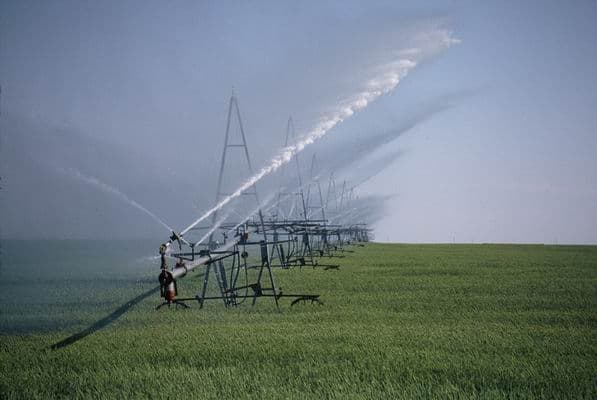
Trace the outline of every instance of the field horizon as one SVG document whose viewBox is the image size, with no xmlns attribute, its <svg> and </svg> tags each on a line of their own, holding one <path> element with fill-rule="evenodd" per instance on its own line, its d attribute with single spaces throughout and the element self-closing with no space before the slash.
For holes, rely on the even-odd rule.
<svg viewBox="0 0 597 400">
<path fill-rule="evenodd" d="M 597 243 L 589 242 L 559 242 L 555 243 L 547 242 L 517 241 L 506 242 L 498 241 L 489 241 L 485 242 L 477 241 L 419 241 L 387 241 L 380 239 L 370 238 L 369 243 L 383 244 L 426 245 L 493 245 L 533 245 L 556 246 L 597 246 Z M 153 243 L 155 248 L 155 243 L 161 243 L 154 237 L 135 237 L 129 236 L 120 238 L 118 237 L 16 237 L 10 237 L 2 236 L 0 239 L 0 248 L 3 241 L 16 241 L 20 242 L 35 241 L 103 241 L 107 242 L 122 241 L 143 241 Z"/>
</svg>

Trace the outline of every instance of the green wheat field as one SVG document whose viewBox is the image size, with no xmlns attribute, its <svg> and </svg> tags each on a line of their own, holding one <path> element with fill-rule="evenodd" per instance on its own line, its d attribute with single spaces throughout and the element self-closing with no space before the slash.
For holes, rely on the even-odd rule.
<svg viewBox="0 0 597 400">
<path fill-rule="evenodd" d="M 255 308 L 246 303 L 234 309 L 225 309 L 221 302 L 211 302 L 202 310 L 190 302 L 191 309 L 154 309 L 161 299 L 152 289 L 157 285 L 158 260 L 151 259 L 158 246 L 150 241 L 56 241 L 24 242 L 3 240 L 0 276 L 0 399 L 96 398 L 271 399 L 518 398 L 597 398 L 597 246 L 493 245 L 431 245 L 369 244 L 350 248 L 344 257 L 325 261 L 341 264 L 340 270 L 310 269 L 275 270 L 277 284 L 287 293 L 320 293 L 323 305 L 300 304 L 290 308 L 290 300 L 284 299 L 278 312 L 270 299 L 259 299 Z M 181 295 L 192 295 L 200 286 L 201 270 L 179 281 Z M 79 332 L 82 336 L 55 349 L 50 347 Z"/>
</svg>

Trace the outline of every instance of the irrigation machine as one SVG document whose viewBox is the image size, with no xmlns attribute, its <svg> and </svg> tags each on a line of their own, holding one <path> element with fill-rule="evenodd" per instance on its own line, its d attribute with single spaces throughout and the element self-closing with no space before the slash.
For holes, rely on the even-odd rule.
<svg viewBox="0 0 597 400">
<path fill-rule="evenodd" d="M 367 225 L 356 222 L 351 204 L 355 195 L 344 180 L 339 196 L 334 178 L 331 173 L 325 198 L 317 172 L 317 161 L 314 155 L 311 161 L 310 179 L 304 184 L 301 174 L 298 153 L 292 155 L 296 175 L 289 176 L 293 168 L 285 168 L 282 173 L 285 184 L 281 183 L 273 200 L 261 203 L 255 183 L 241 193 L 244 204 L 255 204 L 254 208 L 236 222 L 229 222 L 225 217 L 218 220 L 219 209 L 218 204 L 231 193 L 225 193 L 223 184 L 227 169 L 227 163 L 231 160 L 241 161 L 247 165 L 245 169 L 252 177 L 254 173 L 237 99 L 233 93 L 229 102 L 224 144 L 219 169 L 215 202 L 210 223 L 204 227 L 195 223 L 180 233 L 173 232 L 168 241 L 160 246 L 160 295 L 164 300 L 157 308 L 174 306 L 188 308 L 190 302 L 196 302 L 201 309 L 208 300 L 221 301 L 225 307 L 234 307 L 246 302 L 255 305 L 258 298 L 271 298 L 278 309 L 280 299 L 289 298 L 292 305 L 303 302 L 322 305 L 319 295 L 287 292 L 276 286 L 274 269 L 301 269 L 305 267 L 338 270 L 340 265 L 322 261 L 328 259 L 342 257 L 342 253 L 351 251 L 346 246 L 361 245 L 369 240 L 370 231 Z M 179 297 L 177 282 L 191 272 L 203 269 L 202 282 L 195 297 Z M 285 148 L 296 139 L 293 120 L 289 117 L 284 144 Z M 237 120 L 239 136 L 231 142 L 231 126 L 233 120 Z M 216 290 L 209 290 L 211 280 L 215 281 Z"/>
</svg>

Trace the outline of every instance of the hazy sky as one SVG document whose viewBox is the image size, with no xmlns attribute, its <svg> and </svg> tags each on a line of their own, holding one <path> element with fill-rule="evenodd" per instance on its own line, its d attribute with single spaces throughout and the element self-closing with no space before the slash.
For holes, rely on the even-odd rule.
<svg viewBox="0 0 597 400">
<path fill-rule="evenodd" d="M 376 240 L 414 242 L 498 242 L 597 243 L 597 78 L 597 2 L 451 2 L 346 2 L 161 2 L 3 1 L 0 5 L 0 82 L 2 86 L 0 170 L 2 177 L 0 220 L 3 237 L 154 237 L 161 241 L 166 230 L 115 195 L 75 176 L 80 173 L 116 188 L 180 230 L 212 205 L 231 89 L 237 94 L 255 168 L 265 165 L 283 146 L 287 118 L 292 114 L 298 136 L 308 133 L 322 118 L 333 114 L 398 60 L 415 60 L 417 64 L 391 93 L 383 96 L 337 126 L 299 155 L 306 175 L 312 155 L 317 154 L 322 183 L 334 170 L 339 182 L 346 179 L 355 184 L 379 172 L 356 189 L 361 201 L 384 209 L 374 221 Z M 274 192 L 280 178 L 273 176 L 258 184 L 264 197 Z M 230 189 L 248 175 L 241 162 L 237 160 L 239 174 L 228 178 Z"/>
</svg>

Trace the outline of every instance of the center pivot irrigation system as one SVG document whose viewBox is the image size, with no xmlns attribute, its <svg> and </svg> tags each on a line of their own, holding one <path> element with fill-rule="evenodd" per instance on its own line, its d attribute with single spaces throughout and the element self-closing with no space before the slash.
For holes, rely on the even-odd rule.
<svg viewBox="0 0 597 400">
<path fill-rule="evenodd" d="M 351 203 L 354 199 L 354 190 L 348 188 L 345 180 L 339 196 L 332 173 L 324 200 L 319 178 L 315 176 L 316 158 L 312 157 L 309 183 L 304 184 L 301 175 L 298 154 L 294 154 L 296 176 L 291 177 L 292 184 L 281 185 L 274 199 L 261 204 L 255 183 L 242 194 L 244 204 L 251 198 L 256 206 L 248 215 L 235 222 L 226 222 L 226 216 L 218 221 L 218 207 L 211 215 L 211 223 L 207 226 L 191 226 L 181 233 L 173 232 L 168 241 L 160 246 L 160 295 L 164 301 L 157 308 L 174 305 L 188 308 L 187 302 L 196 301 L 201 309 L 207 299 L 222 301 L 225 307 L 237 306 L 248 300 L 254 305 L 259 297 L 272 298 L 278 308 L 280 298 L 293 298 L 292 305 L 302 302 L 322 304 L 318 294 L 304 294 L 286 293 L 276 286 L 273 269 L 278 268 L 286 269 L 307 267 L 329 269 L 338 269 L 340 265 L 321 262 L 332 257 L 343 257 L 342 253 L 352 251 L 345 247 L 352 245 L 361 245 L 369 240 L 370 230 L 367 225 L 356 221 L 355 210 Z M 248 173 L 254 175 L 237 99 L 234 94 L 230 97 L 224 143 L 219 172 L 216 197 L 216 204 L 229 195 L 222 190 L 227 161 L 231 159 L 230 150 L 241 150 L 240 159 L 246 163 Z M 177 281 L 204 266 L 203 281 L 197 295 L 193 297 L 178 297 Z M 238 122 L 240 143 L 230 143 L 231 122 L 235 118 Z M 293 120 L 289 118 L 286 133 L 285 146 L 295 139 Z M 209 281 L 212 274 L 218 289 L 209 291 Z M 198 233 L 199 239 L 195 240 L 193 233 Z M 282 172 L 288 175 L 290 167 Z M 216 239 L 221 235 L 222 242 Z"/>
</svg>

